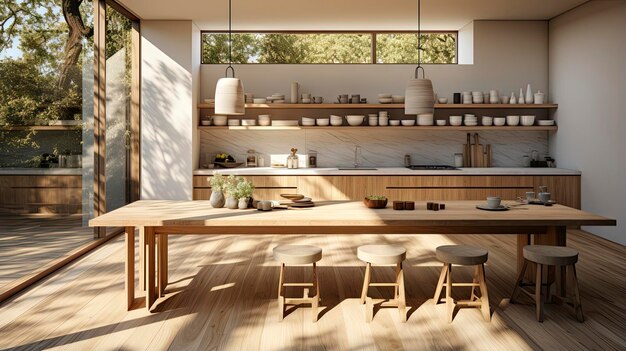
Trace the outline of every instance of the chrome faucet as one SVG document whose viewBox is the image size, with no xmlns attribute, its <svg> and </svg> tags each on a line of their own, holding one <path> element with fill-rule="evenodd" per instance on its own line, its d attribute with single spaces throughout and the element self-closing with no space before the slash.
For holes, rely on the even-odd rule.
<svg viewBox="0 0 626 351">
<path fill-rule="evenodd" d="M 358 157 L 359 152 L 360 154 L 361 146 L 357 145 L 356 145 L 355 144 L 354 155 L 354 168 L 358 168 L 359 166 Z"/>
</svg>

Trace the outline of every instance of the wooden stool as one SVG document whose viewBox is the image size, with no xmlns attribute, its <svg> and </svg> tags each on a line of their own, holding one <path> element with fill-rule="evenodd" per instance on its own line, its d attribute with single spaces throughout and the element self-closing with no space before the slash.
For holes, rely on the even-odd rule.
<svg viewBox="0 0 626 351">
<path fill-rule="evenodd" d="M 313 318 L 313 322 L 316 322 L 318 318 L 318 309 L 320 297 L 319 284 L 317 273 L 316 262 L 322 258 L 322 249 L 318 247 L 309 245 L 283 245 L 273 248 L 274 259 L 281 263 L 278 291 L 278 300 L 280 316 L 278 320 L 283 321 L 285 310 L 285 304 L 295 304 L 310 303 L 312 306 Z M 284 283 L 285 264 L 290 265 L 294 265 L 313 264 L 312 280 L 308 283 Z M 302 298 L 284 298 L 285 287 L 305 287 Z M 315 296 L 309 296 L 309 287 L 315 291 Z"/>
<path fill-rule="evenodd" d="M 402 246 L 396 245 L 365 245 L 358 248 L 357 253 L 357 257 L 361 260 L 367 263 L 361 297 L 361 304 L 366 303 L 366 321 L 369 322 L 373 319 L 373 302 L 371 297 L 367 296 L 369 286 L 384 287 L 394 287 L 394 299 L 381 303 L 381 306 L 386 306 L 398 307 L 400 317 L 402 322 L 406 322 L 406 308 L 404 278 L 402 264 L 406 257 L 406 250 Z M 371 264 L 384 265 L 396 264 L 396 281 L 393 283 L 371 283 Z"/>
<path fill-rule="evenodd" d="M 441 293 L 445 280 L 446 293 L 447 319 L 451 324 L 453 317 L 455 305 L 460 305 L 480 307 L 483 317 L 486 321 L 490 321 L 490 312 L 488 296 L 488 291 L 485 279 L 484 263 L 488 260 L 488 251 L 484 249 L 475 247 L 460 245 L 445 245 L 436 248 L 436 256 L 438 260 L 444 263 L 438 282 L 433 300 L 435 304 L 439 303 Z M 451 274 L 451 264 L 467 266 L 476 266 L 472 283 L 452 283 Z M 471 287 L 470 300 L 464 300 L 454 301 L 451 296 L 451 289 L 456 286 Z M 480 287 L 480 298 L 475 293 L 475 287 Z"/>
<path fill-rule="evenodd" d="M 550 266 L 555 266 L 556 278 L 556 294 L 552 294 L 552 299 L 561 304 L 568 301 L 566 291 L 561 286 L 561 274 L 564 274 L 563 265 L 567 270 L 572 280 L 573 293 L 572 304 L 576 317 L 579 322 L 583 322 L 584 318 L 581 305 L 575 265 L 578 259 L 578 251 L 571 248 L 559 246 L 535 245 L 528 245 L 523 248 L 524 263 L 519 275 L 513 292 L 510 301 L 512 304 L 520 290 L 535 300 L 536 308 L 536 320 L 543 323 L 544 315 L 544 305 L 542 287 L 546 285 L 546 296 L 549 295 L 550 289 L 552 282 L 543 283 L 543 278 L 548 275 L 543 271 Z M 523 288 L 534 284 L 523 284 L 523 278 L 530 261 L 536 265 L 536 277 L 534 294 Z"/>
</svg>

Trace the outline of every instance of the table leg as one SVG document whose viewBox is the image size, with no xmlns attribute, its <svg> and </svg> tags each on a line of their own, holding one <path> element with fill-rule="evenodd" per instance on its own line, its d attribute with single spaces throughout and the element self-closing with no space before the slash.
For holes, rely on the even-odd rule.
<svg viewBox="0 0 626 351">
<path fill-rule="evenodd" d="M 125 227 L 125 234 L 126 258 L 125 269 L 125 287 L 127 299 L 127 310 L 130 311 L 132 306 L 134 302 L 135 294 L 135 264 L 134 266 L 135 258 L 135 227 Z"/>
<path fill-rule="evenodd" d="M 145 232 L 144 227 L 139 227 L 139 273 L 140 271 L 139 278 L 139 290 L 145 292 L 146 288 L 145 281 L 146 272 L 145 267 Z"/>
<path fill-rule="evenodd" d="M 146 256 L 146 306 L 149 312 L 156 299 L 155 291 L 156 289 L 155 278 L 155 235 L 153 227 L 145 227 L 144 231 L 146 247 L 145 258 Z"/>
<path fill-rule="evenodd" d="M 530 234 L 518 234 L 517 239 L 517 270 L 518 276 L 520 272 L 521 272 L 525 262 L 523 255 L 523 247 L 531 244 L 531 238 Z M 534 282 L 535 274 L 534 265 L 528 265 L 523 280 L 529 282 Z"/>
<path fill-rule="evenodd" d="M 158 295 L 159 297 L 164 295 L 165 289 L 168 283 L 168 238 L 167 234 L 158 234 L 157 236 L 158 240 L 157 245 L 157 277 Z"/>
</svg>

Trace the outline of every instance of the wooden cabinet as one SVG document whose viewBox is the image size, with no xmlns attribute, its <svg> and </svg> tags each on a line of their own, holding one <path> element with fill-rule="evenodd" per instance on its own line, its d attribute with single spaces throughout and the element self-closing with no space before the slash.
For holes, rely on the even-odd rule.
<svg viewBox="0 0 626 351">
<path fill-rule="evenodd" d="M 82 209 L 82 184 L 80 175 L 2 175 L 0 178 L 0 210 L 5 212 L 16 213 L 34 213 L 67 214 L 81 213 Z"/>
<path fill-rule="evenodd" d="M 518 197 L 524 197 L 527 191 L 538 191 L 539 185 L 546 185 L 557 203 L 580 209 L 580 176 L 452 176 L 448 175 L 436 176 L 357 176 L 341 176 L 250 176 L 246 178 L 252 181 L 256 188 L 254 196 L 263 199 L 278 199 L 281 193 L 300 193 L 310 197 L 317 201 L 338 200 L 360 200 L 369 195 L 385 195 L 391 200 L 432 200 L 436 201 L 467 200 L 482 200 L 489 196 L 499 196 L 506 200 L 514 200 Z M 210 195 L 209 176 L 194 176 L 194 199 L 208 199 Z"/>
</svg>

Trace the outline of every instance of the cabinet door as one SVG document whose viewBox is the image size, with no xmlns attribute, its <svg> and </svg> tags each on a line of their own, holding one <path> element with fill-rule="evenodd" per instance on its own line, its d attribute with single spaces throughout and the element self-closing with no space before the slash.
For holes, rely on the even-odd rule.
<svg viewBox="0 0 626 351">
<path fill-rule="evenodd" d="M 489 196 L 498 196 L 505 200 L 514 200 L 518 197 L 524 197 L 526 191 L 532 191 L 532 188 L 515 188 L 511 189 L 503 188 L 478 188 L 456 189 L 437 188 L 425 189 L 387 189 L 387 196 L 392 201 L 396 200 L 415 201 L 443 201 L 466 200 L 473 200 L 480 201 L 484 200 Z"/>
<path fill-rule="evenodd" d="M 581 198 L 580 194 L 581 184 L 581 176 L 536 176 L 534 179 L 534 190 L 530 190 L 539 193 L 539 186 L 544 185 L 548 187 L 548 190 L 551 194 L 551 198 L 559 204 L 578 209 L 581 209 Z"/>
</svg>

